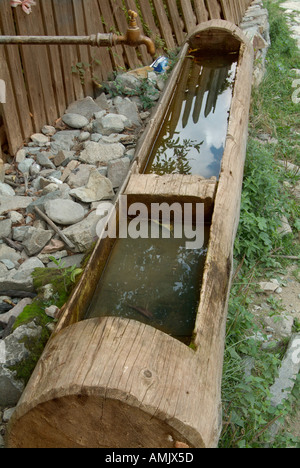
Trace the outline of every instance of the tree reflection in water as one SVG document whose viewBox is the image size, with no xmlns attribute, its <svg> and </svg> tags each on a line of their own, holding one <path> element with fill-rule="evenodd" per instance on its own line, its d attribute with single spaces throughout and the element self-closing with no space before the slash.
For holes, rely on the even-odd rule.
<svg viewBox="0 0 300 468">
<path fill-rule="evenodd" d="M 188 175 L 198 175 L 208 178 L 214 176 L 218 178 L 219 176 L 224 149 L 228 124 L 228 119 L 232 96 L 232 92 L 236 69 L 236 62 L 230 57 L 231 62 L 220 63 L 217 59 L 202 64 L 200 59 L 188 57 L 186 61 L 178 84 L 161 130 L 159 134 L 148 162 L 146 173 L 154 173 L 159 175 L 176 173 Z"/>
</svg>

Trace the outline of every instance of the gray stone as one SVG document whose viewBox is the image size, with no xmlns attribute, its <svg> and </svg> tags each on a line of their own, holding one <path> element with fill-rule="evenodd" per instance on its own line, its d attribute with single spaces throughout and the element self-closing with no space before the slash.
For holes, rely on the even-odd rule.
<svg viewBox="0 0 300 468">
<path fill-rule="evenodd" d="M 84 118 L 90 119 L 93 117 L 94 113 L 99 111 L 102 109 L 99 106 L 97 100 L 96 102 L 89 96 L 85 98 L 74 102 L 67 108 L 66 113 L 67 114 L 71 113 L 72 114 L 81 114 L 79 115 L 86 117 Z"/>
<path fill-rule="evenodd" d="M 32 142 L 38 146 L 42 147 L 47 145 L 49 142 L 49 137 L 41 133 L 35 133 L 37 134 L 33 134 L 31 137 Z"/>
<path fill-rule="evenodd" d="M 109 135 L 112 133 L 120 133 L 124 131 L 125 125 L 130 126 L 130 125 L 126 116 L 115 114 L 110 113 L 94 121 L 93 128 L 95 133 L 100 133 L 104 135 Z"/>
<path fill-rule="evenodd" d="M 87 164 L 98 165 L 98 164 L 103 165 L 107 164 L 109 161 L 120 158 L 124 155 L 125 151 L 125 147 L 121 143 L 111 144 L 104 144 L 100 142 L 98 143 L 90 141 L 85 143 L 85 149 L 81 153 L 79 157 L 80 161 L 87 163 Z"/>
<path fill-rule="evenodd" d="M 32 303 L 32 299 L 30 298 L 24 298 L 14 307 L 9 311 L 5 313 L 0 315 L 0 323 L 4 325 L 7 325 L 11 317 L 16 318 L 21 314 L 26 306 Z"/>
<path fill-rule="evenodd" d="M 3 422 L 7 423 L 11 418 L 15 410 L 15 407 L 11 408 L 8 408 L 4 410 L 3 415 Z"/>
<path fill-rule="evenodd" d="M 148 88 L 146 93 L 145 96 L 152 101 L 156 101 L 158 100 L 160 96 L 160 92 L 159 91 L 154 85 L 150 85 Z"/>
<path fill-rule="evenodd" d="M 43 134 L 50 137 L 54 135 L 56 132 L 56 131 L 55 127 L 49 125 L 45 125 L 41 130 Z"/>
<path fill-rule="evenodd" d="M 10 260 L 16 264 L 18 264 L 18 262 L 21 258 L 21 255 L 12 248 L 4 244 L 1 244 L 0 247 L 0 261 L 4 259 L 6 259 Z"/>
<path fill-rule="evenodd" d="M 35 341 L 39 341 L 43 331 L 41 326 L 36 326 L 33 321 L 30 324 L 24 325 L 17 328 L 13 333 L 8 336 L 1 343 L 2 353 L 2 358 L 0 362 L 0 406 L 4 407 L 16 405 L 24 389 L 24 385 L 22 381 L 16 377 L 16 372 L 11 370 L 11 368 L 27 359 L 30 353 L 25 344 L 27 342 L 31 343 Z"/>
<path fill-rule="evenodd" d="M 15 192 L 11 186 L 5 183 L 0 183 L 0 197 L 8 197 L 15 196 Z"/>
<path fill-rule="evenodd" d="M 100 111 L 95 113 L 94 115 L 94 119 L 98 120 L 105 116 L 106 114 L 107 116 L 107 112 L 103 110 Z"/>
<path fill-rule="evenodd" d="M 58 224 L 65 225 L 69 225 L 77 223 L 82 220 L 85 214 L 84 208 L 79 204 L 71 200 L 54 199 L 56 200 L 50 200 L 45 203 L 45 211 L 48 217 L 54 222 Z"/>
<path fill-rule="evenodd" d="M 37 155 L 36 160 L 39 165 L 46 168 L 51 169 L 55 169 L 55 166 L 51 160 L 49 159 L 50 153 L 42 152 L 38 154 Z"/>
<path fill-rule="evenodd" d="M 79 114 L 73 113 L 66 113 L 62 118 L 63 122 L 71 128 L 80 129 L 86 126 L 89 122 L 87 118 Z"/>
<path fill-rule="evenodd" d="M 54 319 L 58 317 L 58 314 L 60 310 L 57 306 L 53 305 L 46 308 L 45 307 L 45 312 L 47 316 Z"/>
<path fill-rule="evenodd" d="M 54 158 L 53 161 L 55 165 L 56 166 L 67 165 L 74 157 L 75 153 L 74 151 L 60 150 Z"/>
<path fill-rule="evenodd" d="M 113 102 L 116 109 L 119 115 L 120 114 L 125 116 L 136 126 L 141 126 L 141 121 L 138 110 L 137 105 L 133 102 L 127 97 L 123 98 L 120 96 L 116 96 Z"/>
<path fill-rule="evenodd" d="M 11 233 L 12 223 L 10 219 L 4 219 L 6 220 L 0 221 L 0 239 L 2 238 L 9 237 Z"/>
<path fill-rule="evenodd" d="M 26 208 L 33 202 L 33 198 L 29 197 L 21 196 L 15 196 L 13 197 L 1 197 L 0 200 L 0 215 L 6 212 L 13 211 Z"/>
<path fill-rule="evenodd" d="M 271 402 L 273 406 L 278 406 L 287 398 L 291 391 L 294 385 L 295 381 L 300 369 L 300 333 L 292 335 L 289 345 L 288 349 L 283 359 L 281 366 L 279 370 L 279 374 L 274 383 L 270 389 L 271 395 Z"/>
<path fill-rule="evenodd" d="M 98 133 L 92 133 L 91 136 L 91 141 L 95 142 L 99 142 L 102 136 L 102 134 Z"/>
<path fill-rule="evenodd" d="M 10 370 L 6 367 L 0 362 L 0 406 L 5 407 L 16 405 L 20 398 L 24 390 L 24 385 L 21 381 L 16 379 L 16 372 Z"/>
<path fill-rule="evenodd" d="M 38 266 L 43 267 L 43 265 L 41 262 L 38 264 L 35 259 L 33 264 L 28 262 L 34 259 L 29 259 L 22 264 L 18 271 L 14 270 L 8 273 L 4 278 L 2 276 L 0 283 L 0 293 L 8 290 L 17 291 L 19 290 L 24 291 L 31 292 L 34 290 L 33 283 L 33 279 L 31 275 L 33 269 Z"/>
<path fill-rule="evenodd" d="M 83 220 L 81 222 L 64 229 L 63 232 L 74 244 L 77 252 L 84 252 L 90 248 L 93 243 L 97 238 L 96 231 L 96 227 L 98 222 L 100 218 L 96 213 L 97 212 L 93 212 Z"/>
<path fill-rule="evenodd" d="M 79 131 L 81 130 L 62 130 L 64 131 L 57 132 L 52 138 L 51 147 L 51 151 L 56 154 L 57 152 L 61 150 L 65 150 L 70 151 L 73 146 L 75 142 L 75 139 L 79 137 L 81 132 Z"/>
<path fill-rule="evenodd" d="M 32 186 L 36 191 L 43 190 L 46 186 L 50 184 L 50 180 L 44 177 L 40 176 L 39 176 L 32 182 Z"/>
<path fill-rule="evenodd" d="M 84 254 L 74 254 L 76 255 L 67 256 L 63 261 L 63 266 L 66 268 L 68 268 L 75 265 L 75 266 L 79 268 L 84 257 Z M 58 265 L 53 262 L 49 262 L 47 266 L 49 267 L 47 268 L 59 268 Z"/>
<path fill-rule="evenodd" d="M 22 162 L 26 158 L 26 154 L 27 154 L 25 149 L 24 148 L 20 149 L 17 153 L 15 158 L 15 162 L 18 164 Z"/>
<path fill-rule="evenodd" d="M 8 271 L 7 268 L 3 262 L 7 260 L 3 260 L 1 261 L 0 262 L 0 278 L 3 277 L 7 276 Z"/>
<path fill-rule="evenodd" d="M 23 225 L 21 226 L 17 226 L 12 228 L 12 239 L 18 242 L 23 242 L 24 238 L 27 233 L 30 226 L 27 226 Z"/>
<path fill-rule="evenodd" d="M 72 172 L 68 178 L 67 181 L 68 184 L 72 189 L 85 186 L 88 183 L 91 171 L 94 166 L 93 166 L 86 164 L 81 164 L 79 167 L 72 171 Z"/>
<path fill-rule="evenodd" d="M 81 133 L 78 139 L 81 142 L 87 141 L 90 137 L 90 133 L 86 131 L 85 131 Z"/>
<path fill-rule="evenodd" d="M 108 164 L 108 177 L 110 180 L 114 188 L 117 188 L 121 186 L 128 173 L 130 165 L 130 159 L 126 157 L 120 159 L 112 161 Z"/>
<path fill-rule="evenodd" d="M 110 180 L 100 174 L 99 173 L 96 168 L 92 168 L 88 182 L 86 186 L 77 188 L 70 191 L 70 195 L 86 203 L 103 200 L 110 199 L 114 196 L 113 188 Z"/>
<path fill-rule="evenodd" d="M 281 225 L 278 229 L 278 233 L 282 236 L 288 235 L 293 233 L 292 229 L 289 223 L 287 218 L 284 216 L 282 216 L 281 219 Z"/>
<path fill-rule="evenodd" d="M 46 196 L 47 194 L 52 193 L 58 190 L 59 189 L 59 185 L 58 184 L 53 182 L 54 183 L 49 183 L 42 191 L 42 196 Z"/>
<path fill-rule="evenodd" d="M 291 336 L 292 332 L 292 329 L 294 321 L 293 317 L 289 315 L 286 316 L 282 315 L 283 316 L 278 316 L 264 317 L 263 321 L 267 327 L 280 338 L 285 338 Z"/>
<path fill-rule="evenodd" d="M 11 220 L 12 224 L 21 223 L 23 222 L 23 215 L 17 211 L 10 211 L 8 214 L 9 219 Z"/>
<path fill-rule="evenodd" d="M 110 106 L 109 102 L 108 101 L 107 97 L 105 93 L 101 93 L 95 100 L 95 102 L 100 109 L 103 110 L 108 110 Z"/>
<path fill-rule="evenodd" d="M 31 165 L 29 169 L 29 172 L 31 176 L 35 177 L 39 174 L 41 170 L 41 166 L 39 164 L 35 163 Z"/>
<path fill-rule="evenodd" d="M 16 265 L 15 263 L 8 259 L 2 259 L 1 262 L 1 264 L 5 266 L 7 270 L 11 270 L 15 269 Z"/>
<path fill-rule="evenodd" d="M 274 292 L 278 289 L 280 285 L 278 281 L 276 280 L 271 280 L 273 281 L 265 282 L 261 282 L 260 281 L 259 286 L 264 292 L 269 293 L 267 292 L 271 293 Z"/>
<path fill-rule="evenodd" d="M 53 231 L 45 230 L 31 227 L 27 232 L 23 241 L 23 245 L 28 256 L 32 256 L 39 253 L 45 246 L 49 242 L 53 235 Z"/>
<path fill-rule="evenodd" d="M 36 268 L 43 268 L 44 266 L 40 259 L 36 257 L 31 257 L 33 258 L 29 258 L 23 262 L 19 268 L 18 273 L 15 275 L 14 275 L 17 279 L 19 273 L 25 273 L 30 275 L 34 270 Z"/>
<path fill-rule="evenodd" d="M 141 85 L 141 81 L 133 75 L 125 73 L 126 74 L 121 74 L 117 76 L 115 81 L 119 87 L 123 88 L 122 90 L 124 94 L 128 94 L 132 95 L 134 94 L 138 95 L 140 91 Z"/>
<path fill-rule="evenodd" d="M 43 210 L 45 205 L 46 201 L 59 198 L 64 199 L 68 199 L 69 197 L 68 192 L 63 190 L 62 189 L 65 184 L 61 185 L 59 190 L 50 193 L 44 196 L 38 198 L 34 201 L 33 201 L 28 205 L 26 210 L 28 214 L 33 213 L 35 213 L 35 207 L 37 207 Z"/>
</svg>

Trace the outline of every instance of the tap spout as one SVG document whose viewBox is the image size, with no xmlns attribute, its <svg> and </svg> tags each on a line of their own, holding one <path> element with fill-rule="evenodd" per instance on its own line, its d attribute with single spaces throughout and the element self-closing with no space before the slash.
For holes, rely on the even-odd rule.
<svg viewBox="0 0 300 468">
<path fill-rule="evenodd" d="M 134 10 L 129 10 L 128 13 L 130 20 L 129 26 L 126 34 L 127 35 L 119 36 L 114 35 L 114 44 L 121 44 L 136 47 L 140 45 L 146 45 L 148 52 L 151 56 L 155 55 L 156 50 L 154 42 L 148 37 L 143 35 L 140 29 L 137 24 L 137 19 L 138 15 Z"/>
</svg>

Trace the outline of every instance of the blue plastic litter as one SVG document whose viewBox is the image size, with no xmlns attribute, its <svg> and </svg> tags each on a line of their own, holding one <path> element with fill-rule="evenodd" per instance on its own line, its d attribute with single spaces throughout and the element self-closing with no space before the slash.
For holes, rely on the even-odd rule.
<svg viewBox="0 0 300 468">
<path fill-rule="evenodd" d="M 168 58 L 164 56 L 160 56 L 155 60 L 151 66 L 157 74 L 158 73 L 165 73 L 165 72 L 167 69 L 169 64 L 169 60 Z"/>
</svg>

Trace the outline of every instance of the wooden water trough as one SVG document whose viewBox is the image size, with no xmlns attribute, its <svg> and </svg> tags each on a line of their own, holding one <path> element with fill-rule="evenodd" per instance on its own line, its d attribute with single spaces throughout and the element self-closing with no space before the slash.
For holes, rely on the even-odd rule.
<svg viewBox="0 0 300 468">
<path fill-rule="evenodd" d="M 193 448 L 211 448 L 217 446 L 222 423 L 221 402 L 221 384 L 228 297 L 231 284 L 233 245 L 239 220 L 240 202 L 247 137 L 252 77 L 253 50 L 241 31 L 234 24 L 221 20 L 213 20 L 200 25 L 183 45 L 179 58 L 140 144 L 129 175 L 119 193 L 127 195 L 130 202 L 141 201 L 147 203 L 168 201 L 204 203 L 206 219 L 210 221 L 210 232 L 198 310 L 193 333 L 192 346 L 188 346 L 151 325 L 127 318 L 109 316 L 83 320 L 100 277 L 107 263 L 114 241 L 108 237 L 99 239 L 85 271 L 63 312 L 55 331 L 47 345 L 25 390 L 10 422 L 7 440 L 8 447 L 46 447 L 173 448 L 178 440 Z M 238 61 L 225 146 L 219 181 L 205 180 L 197 176 L 143 174 L 144 167 L 177 85 L 184 71 L 184 61 L 191 48 L 205 55 L 238 53 Z M 115 207 L 118 214 L 119 197 Z"/>
</svg>

